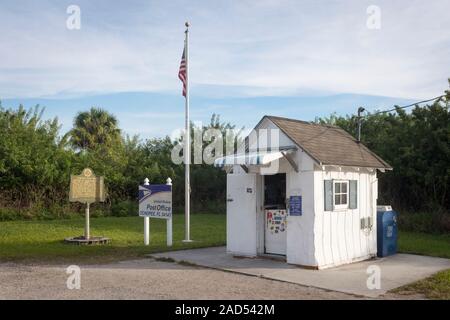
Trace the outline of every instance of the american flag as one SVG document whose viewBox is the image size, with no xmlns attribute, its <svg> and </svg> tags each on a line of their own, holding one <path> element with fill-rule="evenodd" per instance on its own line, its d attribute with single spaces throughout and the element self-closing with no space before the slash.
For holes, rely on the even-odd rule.
<svg viewBox="0 0 450 320">
<path fill-rule="evenodd" d="M 186 59 L 185 52 L 186 48 L 184 48 L 182 57 L 180 65 L 179 73 L 178 75 L 179 79 L 183 82 L 183 91 L 182 93 L 185 98 L 186 96 L 186 92 L 187 78 Z"/>
</svg>

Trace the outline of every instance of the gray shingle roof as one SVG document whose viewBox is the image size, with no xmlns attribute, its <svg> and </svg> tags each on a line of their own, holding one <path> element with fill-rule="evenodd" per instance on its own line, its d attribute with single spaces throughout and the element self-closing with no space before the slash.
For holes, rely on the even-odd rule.
<svg viewBox="0 0 450 320">
<path fill-rule="evenodd" d="M 346 166 L 365 167 L 381 169 L 392 169 L 392 167 L 378 156 L 361 143 L 360 143 L 343 129 L 335 126 L 318 124 L 292 119 L 270 116 L 264 116 L 276 125 L 291 139 L 308 154 L 321 165 L 339 165 Z"/>
</svg>

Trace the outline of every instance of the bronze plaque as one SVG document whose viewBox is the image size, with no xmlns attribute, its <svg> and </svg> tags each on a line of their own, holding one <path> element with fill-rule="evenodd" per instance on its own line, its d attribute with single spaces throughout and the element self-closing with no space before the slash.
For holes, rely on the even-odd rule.
<svg viewBox="0 0 450 320">
<path fill-rule="evenodd" d="M 88 168 L 83 170 L 82 175 L 72 175 L 71 177 L 70 186 L 69 201 L 72 202 L 90 203 L 99 202 L 105 202 L 104 178 L 95 176 L 92 170 Z"/>
</svg>

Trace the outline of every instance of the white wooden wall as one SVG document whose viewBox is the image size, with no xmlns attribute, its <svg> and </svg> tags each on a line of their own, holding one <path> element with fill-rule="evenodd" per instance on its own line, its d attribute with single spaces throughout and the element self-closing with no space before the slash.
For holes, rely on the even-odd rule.
<svg viewBox="0 0 450 320">
<path fill-rule="evenodd" d="M 377 248 L 376 235 L 376 212 L 377 186 L 376 171 L 370 172 L 362 168 L 360 172 L 354 171 L 328 171 L 316 170 L 314 173 L 315 211 L 315 216 L 314 231 L 315 253 L 319 268 L 325 268 L 353 262 L 366 259 L 376 255 Z M 358 180 L 358 205 L 356 209 L 349 209 L 337 211 L 324 211 L 324 180 L 333 179 L 354 180 Z M 373 225 L 370 230 L 361 230 L 360 223 L 361 218 L 372 216 Z"/>
<path fill-rule="evenodd" d="M 300 172 L 298 173 L 291 169 L 287 174 L 287 197 L 294 195 L 302 195 L 302 216 L 288 216 L 287 221 L 287 250 L 286 259 L 288 263 L 306 266 L 316 266 L 317 262 L 314 252 L 314 225 L 315 221 L 314 212 L 314 161 L 302 151 L 297 151 L 296 161 L 299 165 Z"/>
</svg>

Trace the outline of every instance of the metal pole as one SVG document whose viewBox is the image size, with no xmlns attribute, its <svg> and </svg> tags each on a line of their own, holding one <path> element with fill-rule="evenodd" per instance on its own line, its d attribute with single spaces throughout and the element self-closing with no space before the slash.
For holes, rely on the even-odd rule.
<svg viewBox="0 0 450 320">
<path fill-rule="evenodd" d="M 361 140 L 361 128 L 362 120 L 361 113 L 365 111 L 366 110 L 362 107 L 360 107 L 358 108 L 357 125 L 357 141 L 360 142 Z"/>
<path fill-rule="evenodd" d="M 144 217 L 144 243 L 147 247 L 149 245 L 150 241 L 150 218 L 148 217 Z M 147 177 L 144 181 L 144 185 L 149 185 L 149 180 Z"/>
<path fill-rule="evenodd" d="M 90 239 L 90 225 L 89 221 L 90 209 L 90 203 L 86 203 L 85 216 L 85 239 L 88 240 Z"/>
<path fill-rule="evenodd" d="M 184 23 L 186 27 L 185 36 L 186 34 L 185 43 L 185 48 L 186 70 L 186 89 L 185 112 L 186 113 L 185 120 L 185 144 L 184 148 L 185 160 L 185 237 L 184 242 L 190 242 L 190 177 L 190 131 L 189 108 L 189 52 L 188 48 L 189 42 L 189 22 Z"/>
<path fill-rule="evenodd" d="M 172 220 L 172 216 L 166 221 L 167 235 L 167 246 L 172 246 L 173 240 L 172 226 L 173 224 Z M 172 186 L 172 181 L 170 177 L 166 180 L 166 184 Z"/>
</svg>

